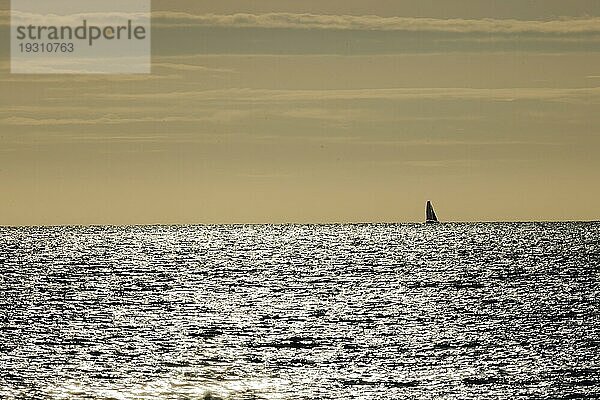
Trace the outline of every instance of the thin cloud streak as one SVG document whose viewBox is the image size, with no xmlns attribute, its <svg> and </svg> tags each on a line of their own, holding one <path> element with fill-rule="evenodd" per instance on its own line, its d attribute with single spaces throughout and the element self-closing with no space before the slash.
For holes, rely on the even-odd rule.
<svg viewBox="0 0 600 400">
<path fill-rule="evenodd" d="M 86 118 L 36 118 L 11 116 L 6 118 L 0 119 L 0 124 L 16 126 L 42 126 L 71 125 L 114 125 L 140 123 L 178 123 L 217 122 L 225 122 L 235 118 L 249 114 L 249 112 L 239 111 L 220 111 L 207 116 L 172 116 L 131 118 L 116 116 L 84 119 Z"/>
<path fill-rule="evenodd" d="M 154 62 L 151 67 L 155 68 L 170 69 L 180 71 L 191 71 L 212 73 L 227 74 L 234 74 L 239 73 L 233 69 L 219 68 L 212 68 L 204 66 L 182 63 L 174 63 L 168 62 L 158 63 Z"/>
<path fill-rule="evenodd" d="M 251 14 L 244 13 L 228 14 L 193 14 L 184 12 L 156 11 L 151 14 L 153 27 L 167 28 L 172 27 L 218 27 L 241 28 L 298 29 L 349 30 L 384 31 L 479 33 L 529 33 L 554 34 L 600 33 L 600 17 L 577 18 L 573 17 L 564 17 L 548 20 L 488 19 L 446 19 L 415 17 L 383 17 L 375 15 L 332 15 L 281 13 Z M 80 22 L 82 18 L 92 16 L 104 18 L 108 23 L 116 19 L 132 19 L 141 18 L 145 16 L 130 13 L 80 14 L 66 16 L 51 16 L 66 23 Z M 30 21 L 35 18 L 43 22 L 46 17 L 33 14 L 15 13 L 15 19 Z M 10 10 L 0 10 L 0 26 L 9 26 L 11 22 Z"/>
<path fill-rule="evenodd" d="M 242 102 L 259 102 L 306 101 L 347 100 L 374 100 L 378 99 L 401 100 L 419 99 L 440 100 L 480 100 L 503 101 L 530 100 L 575 101 L 597 102 L 600 98 L 600 87 L 592 88 L 445 88 L 407 88 L 373 89 L 323 90 L 281 90 L 259 89 L 231 89 L 196 91 L 165 92 L 137 94 L 118 94 L 112 93 L 90 94 L 89 97 L 104 99 L 121 100 L 128 101 L 150 99 L 190 100 Z"/>
<path fill-rule="evenodd" d="M 147 13 L 121 12 L 101 12 L 77 13 L 64 15 L 54 14 L 42 14 L 13 10 L 12 13 L 7 11 L 0 11 L 0 21 L 10 23 L 11 19 L 13 23 L 27 25 L 32 24 L 36 25 L 53 24 L 59 24 L 67 26 L 73 26 L 80 25 L 83 20 L 93 20 L 95 25 L 106 26 L 112 25 L 116 22 L 121 22 L 131 20 L 133 24 L 137 24 L 149 22 Z"/>
<path fill-rule="evenodd" d="M 210 14 L 197 15 L 181 12 L 158 11 L 153 13 L 153 26 L 164 27 L 200 26 L 213 27 L 314 29 L 402 31 L 412 31 L 470 33 L 534 33 L 551 34 L 584 33 L 600 32 L 600 18 L 596 17 L 584 18 L 565 18 L 550 20 L 483 19 L 446 19 L 403 17 L 382 17 L 374 15 L 355 16 L 351 15 L 328 15 L 284 13 L 246 14 L 241 13 L 228 15 Z"/>
</svg>

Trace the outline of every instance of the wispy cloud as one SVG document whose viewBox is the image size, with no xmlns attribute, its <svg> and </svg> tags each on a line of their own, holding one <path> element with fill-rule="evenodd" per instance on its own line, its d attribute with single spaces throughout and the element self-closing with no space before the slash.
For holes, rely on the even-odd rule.
<svg viewBox="0 0 600 400">
<path fill-rule="evenodd" d="M 150 117 L 146 118 L 130 118 L 112 117 L 90 118 L 36 118 L 11 116 L 0 120 L 0 123 L 8 125 L 23 126 L 42 126 L 65 125 L 87 125 L 110 124 L 120 124 L 144 122 L 168 122 L 179 121 L 180 119 L 172 117 L 158 118 L 154 118 Z"/>
<path fill-rule="evenodd" d="M 153 13 L 153 23 L 157 26 L 179 26 L 188 25 L 195 26 L 277 28 L 306 29 L 371 30 L 394 31 L 420 31 L 470 33 L 478 32 L 487 33 L 573 33 L 600 32 L 600 18 L 595 17 L 585 18 L 565 18 L 549 20 L 483 19 L 446 19 L 403 17 L 384 17 L 372 15 L 355 16 L 351 15 L 325 15 L 282 13 L 248 14 L 240 13 L 227 15 L 209 14 L 197 15 L 181 12 L 158 11 Z"/>
<path fill-rule="evenodd" d="M 152 66 L 154 68 L 169 69 L 180 71 L 190 71 L 203 72 L 225 74 L 234 74 L 238 72 L 233 69 L 219 68 L 212 68 L 204 66 L 182 63 L 158 62 L 160 63 L 153 63 Z"/>
<path fill-rule="evenodd" d="M 492 52 L 529 51 L 555 53 L 564 53 L 597 51 L 600 40 L 600 17 L 559 17 L 543 20 L 498 19 L 489 18 L 480 19 L 405 17 L 385 17 L 373 15 L 331 15 L 284 13 L 246 14 L 198 14 L 168 11 L 156 11 L 151 14 L 154 34 L 154 55 L 214 54 L 341 54 L 345 55 L 368 54 L 392 54 L 450 52 Z M 10 25 L 10 19 L 7 12 L 0 13 L 0 25 Z M 222 29 L 228 29 L 228 35 L 223 35 Z M 111 21 L 110 16 L 106 16 L 103 20 Z M 249 29 L 253 30 L 252 35 L 247 34 Z M 66 17 L 62 17 L 66 22 L 71 21 Z M 189 40 L 195 37 L 204 40 Z"/>
<path fill-rule="evenodd" d="M 201 115 L 185 115 L 177 116 L 169 115 L 130 117 L 118 114 L 105 116 L 82 118 L 35 118 L 23 116 L 11 116 L 0 119 L 0 124 L 15 126 L 42 126 L 47 127 L 51 126 L 84 125 L 113 125 L 143 123 L 172 123 L 227 122 L 252 114 L 250 111 L 232 110 L 217 110 L 212 112 Z"/>
<path fill-rule="evenodd" d="M 52 24 L 68 26 L 76 26 L 81 24 L 83 20 L 88 20 L 99 26 L 112 25 L 130 20 L 135 24 L 143 24 L 149 22 L 149 14 L 145 13 L 131 12 L 102 12 L 76 13 L 63 15 L 59 14 L 45 14 L 26 12 L 14 10 L 12 12 L 4 11 L 0 11 L 0 20 L 10 21 L 12 18 L 12 23 L 17 24 L 32 24 L 37 25 Z"/>
<path fill-rule="evenodd" d="M 54 74 L 50 75 L 40 74 L 19 74 L 1 75 L 5 77 L 0 78 L 0 82 L 5 83 L 60 83 L 64 84 L 73 83 L 107 83 L 130 82 L 145 82 L 169 80 L 179 80 L 183 78 L 180 75 L 170 74 L 153 75 L 147 74 L 134 75 L 130 74 L 86 74 L 77 73 L 73 74 Z"/>
<path fill-rule="evenodd" d="M 9 25 L 10 23 L 10 10 L 0 10 L 0 26 L 5 25 Z"/>
<path fill-rule="evenodd" d="M 530 100 L 577 101 L 598 102 L 600 98 L 600 87 L 592 88 L 405 88 L 371 89 L 327 90 L 280 90 L 258 89 L 231 89 L 148 93 L 128 94 L 106 93 L 89 94 L 90 97 L 127 101 L 149 99 L 165 99 L 181 101 L 185 100 L 243 102 L 275 103 L 285 101 L 291 102 L 296 101 L 363 100 L 390 99 L 388 100 L 419 99 L 444 100 L 480 100 L 503 101 Z"/>
<path fill-rule="evenodd" d="M 448 19 L 413 17 L 383 17 L 375 15 L 331 15 L 283 13 L 250 14 L 246 13 L 224 14 L 193 14 L 184 12 L 156 11 L 152 13 L 153 25 L 159 27 L 184 26 L 267 28 L 311 29 L 406 31 L 452 32 L 461 33 L 542 33 L 556 34 L 567 33 L 600 33 L 600 17 L 579 18 L 565 17 L 548 20 L 495 19 L 491 18 L 477 19 Z M 80 22 L 82 18 L 93 18 L 102 20 L 108 23 L 118 19 L 143 19 L 146 15 L 131 13 L 94 13 L 92 14 L 75 14 L 67 16 L 51 15 L 53 20 L 68 23 Z M 33 18 L 43 23 L 45 16 L 16 12 L 12 17 L 29 21 Z M 0 25 L 9 25 L 11 16 L 10 11 L 0 9 Z"/>
</svg>

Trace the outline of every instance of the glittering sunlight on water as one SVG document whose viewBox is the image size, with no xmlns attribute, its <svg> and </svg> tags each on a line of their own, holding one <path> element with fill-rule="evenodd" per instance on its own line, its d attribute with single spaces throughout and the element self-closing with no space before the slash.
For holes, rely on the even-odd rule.
<svg viewBox="0 0 600 400">
<path fill-rule="evenodd" d="M 0 228 L 0 398 L 81 399 L 399 399 L 591 398 L 600 392 L 600 223 L 522 223 L 517 224 L 200 226 Z"/>
</svg>

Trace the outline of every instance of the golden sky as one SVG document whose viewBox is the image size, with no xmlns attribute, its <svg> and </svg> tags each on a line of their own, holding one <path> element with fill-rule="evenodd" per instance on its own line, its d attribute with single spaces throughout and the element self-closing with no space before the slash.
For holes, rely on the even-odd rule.
<svg viewBox="0 0 600 400">
<path fill-rule="evenodd" d="M 373 222 L 423 221 L 426 200 L 431 199 L 441 220 L 464 221 L 497 220 L 599 220 L 600 135 L 600 5 L 598 1 L 509 0 L 419 1 L 293 0 L 243 1 L 153 0 L 152 75 L 12 75 L 9 70 L 8 0 L 0 0 L 0 225 L 194 223 Z"/>
</svg>

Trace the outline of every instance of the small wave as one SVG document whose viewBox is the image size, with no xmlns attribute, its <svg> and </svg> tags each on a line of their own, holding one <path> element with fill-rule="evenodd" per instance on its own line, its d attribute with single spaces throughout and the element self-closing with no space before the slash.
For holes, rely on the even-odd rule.
<svg viewBox="0 0 600 400">
<path fill-rule="evenodd" d="M 478 282 L 464 281 L 453 281 L 455 282 L 451 282 L 451 284 L 454 288 L 459 289 L 481 289 L 485 287 L 482 283 Z"/>
<path fill-rule="evenodd" d="M 414 380 L 412 381 L 374 381 L 366 380 L 359 378 L 354 379 L 345 379 L 340 382 L 345 386 L 368 386 L 377 387 L 400 388 L 404 388 L 415 387 L 419 385 L 419 382 Z"/>
<path fill-rule="evenodd" d="M 600 373 L 600 368 L 565 368 L 561 369 L 553 370 L 552 373 L 561 376 L 572 378 L 579 378 L 593 376 L 598 376 Z"/>
<path fill-rule="evenodd" d="M 440 285 L 439 284 L 438 282 L 430 281 L 415 281 L 417 282 L 408 283 L 407 286 L 408 288 L 413 289 L 432 288 L 436 288 Z"/>
<path fill-rule="evenodd" d="M 212 328 L 209 328 L 198 330 L 188 332 L 188 336 L 195 338 L 202 338 L 211 339 L 221 335 L 224 333 L 222 330 L 215 327 L 210 327 Z"/>
<path fill-rule="evenodd" d="M 500 379 L 495 377 L 468 377 L 462 379 L 462 382 L 467 385 L 484 385 L 495 384 L 500 382 Z"/>
<path fill-rule="evenodd" d="M 254 347 L 282 348 L 305 349 L 309 349 L 314 348 L 319 346 L 318 342 L 312 338 L 306 337 L 299 337 L 295 336 L 278 342 L 268 343 L 259 343 L 254 345 Z"/>
</svg>

